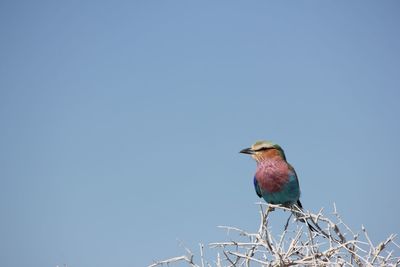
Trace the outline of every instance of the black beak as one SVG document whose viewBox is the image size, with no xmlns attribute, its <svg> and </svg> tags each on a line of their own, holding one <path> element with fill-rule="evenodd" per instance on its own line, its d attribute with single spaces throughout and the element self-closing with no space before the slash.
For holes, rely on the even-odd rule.
<svg viewBox="0 0 400 267">
<path fill-rule="evenodd" d="M 249 154 L 254 154 L 254 152 L 251 148 L 247 148 L 242 150 L 238 153 Z"/>
</svg>

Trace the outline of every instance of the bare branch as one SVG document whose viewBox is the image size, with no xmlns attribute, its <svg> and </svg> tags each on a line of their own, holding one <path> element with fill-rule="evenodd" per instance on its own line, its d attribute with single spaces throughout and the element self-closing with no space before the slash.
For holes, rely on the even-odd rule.
<svg viewBox="0 0 400 267">
<path fill-rule="evenodd" d="M 292 266 L 296 265 L 309 266 L 400 266 L 400 247 L 395 240 L 397 235 L 393 234 L 374 247 L 364 226 L 360 227 L 364 235 L 357 234 L 343 221 L 334 203 L 333 219 L 323 216 L 323 208 L 316 214 L 296 210 L 301 220 L 313 222 L 313 227 L 319 232 L 312 232 L 308 227 L 304 228 L 297 223 L 291 224 L 289 219 L 283 231 L 275 236 L 267 225 L 272 211 L 278 209 L 291 212 L 290 208 L 277 205 L 268 205 L 264 203 L 258 203 L 260 207 L 260 223 L 257 232 L 246 231 L 233 226 L 217 226 L 226 230 L 231 240 L 211 243 L 206 248 L 200 243 L 200 265 L 195 264 L 193 254 L 190 250 L 185 248 L 187 255 L 156 262 L 148 267 L 153 267 L 183 262 L 193 267 L 211 267 L 210 261 L 218 267 L 247 267 L 255 265 L 260 266 Z M 216 259 L 211 261 L 206 260 L 205 253 L 206 249 L 217 250 Z"/>
</svg>

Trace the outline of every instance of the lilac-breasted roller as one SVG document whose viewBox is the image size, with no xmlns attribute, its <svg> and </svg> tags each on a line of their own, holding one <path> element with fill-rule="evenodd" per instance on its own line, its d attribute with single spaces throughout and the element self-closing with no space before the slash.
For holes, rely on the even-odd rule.
<svg viewBox="0 0 400 267">
<path fill-rule="evenodd" d="M 275 204 L 279 204 L 292 209 L 295 216 L 298 217 L 300 213 L 296 213 L 295 210 L 302 210 L 302 205 L 299 199 L 300 197 L 300 188 L 297 175 L 294 169 L 286 160 L 285 154 L 282 148 L 277 144 L 267 141 L 258 141 L 250 147 L 240 151 L 239 153 L 250 154 L 257 163 L 256 172 L 254 178 L 254 185 L 256 193 L 261 199 L 261 197 L 268 203 Z M 314 227 L 307 223 L 311 230 L 316 231 Z M 302 218 L 300 221 L 305 222 Z"/>
</svg>

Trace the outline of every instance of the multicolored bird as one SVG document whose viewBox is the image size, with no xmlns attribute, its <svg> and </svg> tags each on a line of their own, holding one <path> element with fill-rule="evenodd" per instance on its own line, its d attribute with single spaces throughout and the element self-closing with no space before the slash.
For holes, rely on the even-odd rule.
<svg viewBox="0 0 400 267">
<path fill-rule="evenodd" d="M 297 175 L 294 169 L 286 160 L 285 154 L 283 150 L 279 145 L 269 141 L 258 141 L 250 147 L 240 151 L 239 153 L 250 154 L 257 163 L 257 167 L 254 179 L 254 185 L 256 193 L 260 198 L 262 197 L 267 203 L 274 204 L 279 204 L 292 209 L 292 213 L 297 217 L 301 216 L 297 211 L 302 211 L 302 205 L 299 199 L 300 197 L 300 188 Z M 319 232 L 308 222 L 303 219 L 298 219 L 303 222 L 306 222 L 310 229 L 313 231 Z"/>
</svg>

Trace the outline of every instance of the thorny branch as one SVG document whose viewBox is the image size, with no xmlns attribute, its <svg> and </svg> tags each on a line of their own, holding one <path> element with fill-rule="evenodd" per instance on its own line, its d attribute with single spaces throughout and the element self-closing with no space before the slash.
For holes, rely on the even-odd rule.
<svg viewBox="0 0 400 267">
<path fill-rule="evenodd" d="M 206 247 L 206 251 L 216 250 L 216 259 L 207 260 L 204 251 L 204 246 L 200 243 L 200 265 L 196 264 L 194 260 L 195 256 L 187 249 L 187 255 L 177 257 L 155 262 L 148 267 L 163 266 L 183 262 L 192 267 L 209 267 L 213 266 L 220 267 L 230 266 L 237 267 L 262 266 L 293 266 L 297 265 L 308 266 L 400 266 L 400 247 L 395 241 L 396 235 L 392 234 L 385 240 L 376 245 L 371 241 L 363 225 L 360 232 L 356 233 L 345 224 L 334 206 L 334 219 L 330 219 L 322 214 L 322 209 L 316 215 L 309 212 L 302 212 L 303 219 L 312 221 L 324 234 L 304 230 L 304 227 L 298 226 L 289 231 L 287 224 L 280 235 L 275 237 L 268 225 L 269 216 L 274 209 L 289 210 L 289 208 L 276 205 L 269 205 L 260 203 L 260 225 L 257 233 L 252 233 L 232 226 L 218 226 L 224 229 L 230 234 L 237 234 L 236 240 L 211 243 Z"/>
</svg>

